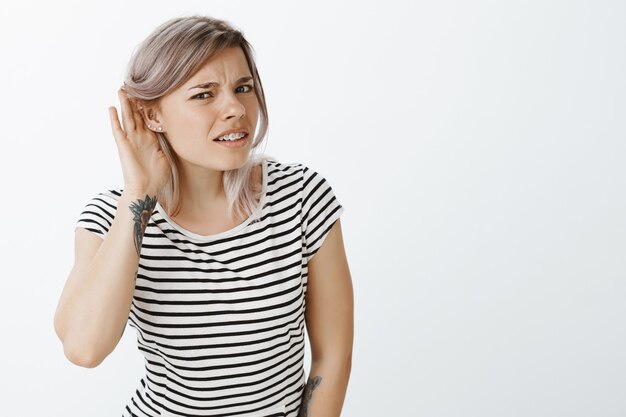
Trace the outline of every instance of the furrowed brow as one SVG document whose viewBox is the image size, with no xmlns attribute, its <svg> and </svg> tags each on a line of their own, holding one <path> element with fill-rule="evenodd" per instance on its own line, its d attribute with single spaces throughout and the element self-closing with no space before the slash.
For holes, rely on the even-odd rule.
<svg viewBox="0 0 626 417">
<path fill-rule="evenodd" d="M 208 83 L 203 83 L 189 88 L 189 90 L 195 89 L 198 88 L 207 88 L 218 87 L 220 83 L 214 82 L 206 82 Z M 236 84 L 249 81 L 253 79 L 253 77 L 251 76 L 246 76 L 239 78 L 236 82 Z"/>
</svg>

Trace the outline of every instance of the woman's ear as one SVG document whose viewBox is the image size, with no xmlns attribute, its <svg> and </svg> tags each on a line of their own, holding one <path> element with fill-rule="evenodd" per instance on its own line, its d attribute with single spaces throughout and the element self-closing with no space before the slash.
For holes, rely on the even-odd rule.
<svg viewBox="0 0 626 417">
<path fill-rule="evenodd" d="M 151 130 L 156 131 L 162 132 L 163 128 L 160 121 L 159 113 L 159 109 L 157 105 L 151 104 L 147 104 L 141 101 L 137 101 L 137 109 L 141 116 L 144 121 L 145 125 L 149 127 Z"/>
</svg>

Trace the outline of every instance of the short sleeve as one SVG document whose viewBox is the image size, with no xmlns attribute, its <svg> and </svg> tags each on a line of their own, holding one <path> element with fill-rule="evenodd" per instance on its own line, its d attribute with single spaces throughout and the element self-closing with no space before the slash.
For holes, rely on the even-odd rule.
<svg viewBox="0 0 626 417">
<path fill-rule="evenodd" d="M 100 193 L 89 200 L 80 214 L 75 226 L 91 231 L 104 239 L 112 224 L 117 208 L 117 202 L 122 192 L 115 190 L 110 190 L 105 192 Z"/>
<path fill-rule="evenodd" d="M 340 203 L 327 179 L 319 173 L 306 166 L 303 165 L 302 213 L 302 227 L 304 238 L 304 256 L 308 263 L 322 245 L 331 228 L 344 211 L 344 207 Z"/>
</svg>

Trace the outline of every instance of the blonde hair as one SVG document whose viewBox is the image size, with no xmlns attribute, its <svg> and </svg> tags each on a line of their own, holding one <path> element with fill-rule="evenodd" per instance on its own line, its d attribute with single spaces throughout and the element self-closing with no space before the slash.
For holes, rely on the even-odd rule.
<svg viewBox="0 0 626 417">
<path fill-rule="evenodd" d="M 179 87 L 198 71 L 206 61 L 226 48 L 233 47 L 241 47 L 254 80 L 255 92 L 260 108 L 258 133 L 253 142 L 248 160 L 241 168 L 227 171 L 223 175 L 223 183 L 228 205 L 227 214 L 232 220 L 233 212 L 237 216 L 247 218 L 253 213 L 259 216 L 261 207 L 256 207 L 262 188 L 256 187 L 250 177 L 253 167 L 265 160 L 275 160 L 270 155 L 256 153 L 260 144 L 264 141 L 268 128 L 268 116 L 265 98 L 260 78 L 254 60 L 253 49 L 241 32 L 223 20 L 200 15 L 172 18 L 158 26 L 133 52 L 124 82 L 124 89 L 128 97 L 143 101 L 147 104 L 155 104 L 158 108 L 158 99 Z M 181 205 L 179 160 L 169 143 L 164 133 L 155 132 L 162 150 L 171 165 L 170 178 L 161 194 L 163 207 L 171 217 L 180 211 Z"/>
</svg>

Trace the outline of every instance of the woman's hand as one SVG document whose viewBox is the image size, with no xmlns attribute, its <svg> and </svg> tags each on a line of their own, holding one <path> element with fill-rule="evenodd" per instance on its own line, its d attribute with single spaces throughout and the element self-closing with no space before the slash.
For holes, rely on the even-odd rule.
<svg viewBox="0 0 626 417">
<path fill-rule="evenodd" d="M 140 194 L 148 194 L 158 197 L 169 179 L 170 171 L 170 165 L 165 155 L 161 149 L 156 134 L 147 128 L 141 115 L 136 107 L 137 103 L 132 103 L 124 91 L 121 89 L 117 91 L 121 104 L 123 128 L 118 118 L 116 108 L 112 106 L 108 108 L 112 127 L 122 167 L 125 185 L 124 191 Z"/>
</svg>

